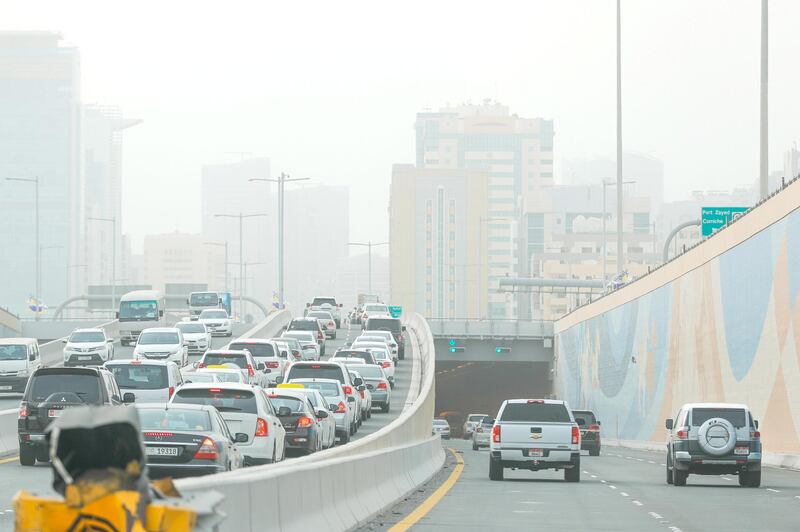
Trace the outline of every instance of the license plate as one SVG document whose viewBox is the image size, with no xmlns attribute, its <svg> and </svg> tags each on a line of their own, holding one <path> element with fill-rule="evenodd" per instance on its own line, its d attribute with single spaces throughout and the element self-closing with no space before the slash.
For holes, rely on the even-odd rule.
<svg viewBox="0 0 800 532">
<path fill-rule="evenodd" d="M 151 456 L 178 456 L 180 450 L 176 447 L 146 447 L 146 455 Z"/>
<path fill-rule="evenodd" d="M 12 388 L 12 386 L 8 385 L 3 385 L 5 386 L 0 386 L 0 391 L 11 390 Z"/>
<path fill-rule="evenodd" d="M 93 358 L 90 356 L 77 356 L 78 360 L 90 360 Z"/>
<path fill-rule="evenodd" d="M 529 457 L 542 457 L 544 456 L 543 449 L 534 448 L 533 449 L 529 449 L 528 453 Z"/>
<path fill-rule="evenodd" d="M 734 453 L 736 455 L 748 455 L 749 453 L 749 448 L 747 447 L 736 447 Z"/>
<path fill-rule="evenodd" d="M 63 414 L 63 409 L 49 409 L 48 412 L 48 417 L 53 418 L 58 417 Z"/>
</svg>

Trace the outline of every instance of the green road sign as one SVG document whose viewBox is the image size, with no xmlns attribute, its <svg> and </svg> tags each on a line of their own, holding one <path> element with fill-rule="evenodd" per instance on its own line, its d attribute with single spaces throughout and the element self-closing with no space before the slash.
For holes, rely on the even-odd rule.
<svg viewBox="0 0 800 532">
<path fill-rule="evenodd" d="M 750 208 L 747 207 L 701 207 L 702 234 L 703 238 L 709 236 L 726 225 L 739 217 Z"/>
<path fill-rule="evenodd" d="M 388 306 L 389 311 L 392 317 L 395 318 L 399 318 L 402 314 L 402 307 L 400 306 Z"/>
</svg>

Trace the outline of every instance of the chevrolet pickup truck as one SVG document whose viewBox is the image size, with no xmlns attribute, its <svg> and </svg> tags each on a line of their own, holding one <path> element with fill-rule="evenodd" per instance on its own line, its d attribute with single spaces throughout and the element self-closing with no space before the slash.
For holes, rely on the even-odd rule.
<svg viewBox="0 0 800 532">
<path fill-rule="evenodd" d="M 502 403 L 491 432 L 490 449 L 489 476 L 490 480 L 503 480 L 504 469 L 527 469 L 533 471 L 548 469 L 564 469 L 564 480 L 568 482 L 580 482 L 580 431 L 566 402 L 558 400 L 532 399 L 510 399 Z"/>
</svg>

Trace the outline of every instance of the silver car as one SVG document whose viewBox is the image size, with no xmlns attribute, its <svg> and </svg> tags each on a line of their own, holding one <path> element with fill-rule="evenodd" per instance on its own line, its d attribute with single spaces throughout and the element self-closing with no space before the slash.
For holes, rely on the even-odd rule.
<svg viewBox="0 0 800 532">
<path fill-rule="evenodd" d="M 483 447 L 490 447 L 490 437 L 494 423 L 494 419 L 489 416 L 485 416 L 481 421 L 474 429 L 472 433 L 472 449 L 476 451 Z"/>
<path fill-rule="evenodd" d="M 447 420 L 441 419 L 434 419 L 432 427 L 432 434 L 434 435 L 439 434 L 442 439 L 450 439 L 450 428 L 449 424 Z"/>
<path fill-rule="evenodd" d="M 488 415 L 484 414 L 469 414 L 463 426 L 463 438 L 467 439 L 471 438 L 474 428 L 479 425 L 482 419 Z"/>
</svg>

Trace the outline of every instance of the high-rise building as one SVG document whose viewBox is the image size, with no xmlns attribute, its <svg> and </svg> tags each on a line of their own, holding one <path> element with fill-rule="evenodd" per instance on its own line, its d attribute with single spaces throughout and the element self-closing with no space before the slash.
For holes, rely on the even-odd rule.
<svg viewBox="0 0 800 532">
<path fill-rule="evenodd" d="M 111 285 L 112 268 L 117 278 L 126 278 L 125 248 L 128 244 L 122 237 L 122 131 L 137 124 L 142 120 L 123 119 L 120 107 L 88 105 L 83 107 L 83 169 L 85 185 L 84 202 L 84 218 L 116 218 L 115 223 L 88 221 L 85 228 L 84 249 L 81 264 L 70 265 L 69 282 L 70 295 L 85 293 L 86 285 Z M 116 260 L 111 260 L 116 235 Z"/>
<path fill-rule="evenodd" d="M 516 301 L 496 291 L 498 278 L 510 275 L 518 275 L 528 269 L 519 255 L 521 223 L 526 199 L 553 185 L 553 146 L 554 137 L 553 120 L 522 118 L 509 112 L 508 106 L 486 100 L 480 105 L 467 104 L 434 112 L 417 113 L 416 125 L 416 166 L 420 169 L 450 169 L 479 170 L 488 174 L 488 211 L 479 221 L 488 236 L 488 261 L 489 295 L 486 313 L 493 318 L 511 317 L 517 314 Z"/>
<path fill-rule="evenodd" d="M 393 165 L 390 199 L 390 263 L 391 303 L 403 306 L 405 312 L 418 312 L 429 318 L 487 318 L 488 277 L 492 256 L 487 253 L 487 243 L 492 237 L 485 224 L 491 204 L 488 171 L 457 168 L 416 168 L 412 165 Z"/>
<path fill-rule="evenodd" d="M 271 182 L 250 182 L 251 178 L 270 179 L 270 163 L 268 158 L 252 158 L 233 163 L 204 165 L 202 171 L 202 197 L 201 201 L 202 233 L 206 242 L 228 243 L 229 290 L 235 294 L 240 293 L 240 286 L 248 287 L 249 294 L 265 304 L 270 304 L 273 292 L 277 289 L 276 252 L 277 205 L 271 192 Z M 239 219 L 230 217 L 216 217 L 215 214 L 235 215 L 264 214 L 268 215 L 242 219 L 243 263 L 249 264 L 244 285 L 240 282 L 244 267 L 240 267 Z"/>
<path fill-rule="evenodd" d="M 204 236 L 199 234 L 176 233 L 171 234 L 147 235 L 144 239 L 144 282 L 163 292 L 167 284 L 176 283 L 190 283 L 207 284 L 210 290 L 221 290 L 224 277 L 224 251 L 221 247 L 203 245 Z"/>
<path fill-rule="evenodd" d="M 67 297 L 66 284 L 68 265 L 79 264 L 83 257 L 80 241 L 83 230 L 80 161 L 80 72 L 79 53 L 76 47 L 62 44 L 60 34 L 50 32 L 9 32 L 0 32 L 0 176 L 7 178 L 38 179 L 39 201 L 39 249 L 36 248 L 35 185 L 30 182 L 0 180 L 0 247 L 7 252 L 0 264 L 0 278 L 13 281 L 0 284 L 0 303 L 16 312 L 24 311 L 28 296 L 37 295 L 47 304 L 56 305 Z M 36 253 L 41 255 L 41 294 L 36 294 Z"/>
<path fill-rule="evenodd" d="M 285 242 L 284 246 L 285 264 L 285 300 L 296 308 L 301 308 L 316 295 L 342 297 L 336 292 L 337 264 L 351 253 L 348 247 L 350 218 L 349 197 L 349 186 L 287 186 L 285 193 Z M 362 220 L 368 224 L 370 220 Z"/>
</svg>

